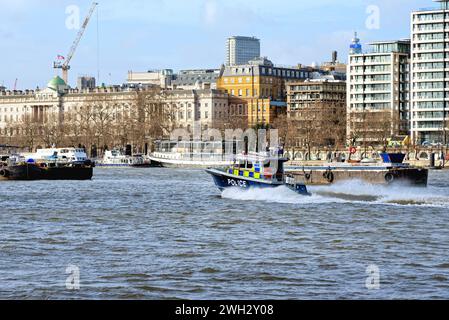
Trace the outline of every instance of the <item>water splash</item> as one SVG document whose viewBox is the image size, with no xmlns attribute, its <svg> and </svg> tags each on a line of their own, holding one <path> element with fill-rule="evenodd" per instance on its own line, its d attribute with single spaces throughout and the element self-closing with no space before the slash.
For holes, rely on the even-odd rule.
<svg viewBox="0 0 449 320">
<path fill-rule="evenodd" d="M 427 188 L 413 187 L 408 184 L 382 185 L 371 184 L 358 180 L 353 180 L 334 184 L 329 186 L 310 187 L 310 191 L 322 196 L 329 197 L 333 197 L 350 201 L 370 202 L 380 204 L 405 205 L 429 206 L 444 207 L 449 207 L 449 195 L 444 189 L 433 186 Z"/>
<path fill-rule="evenodd" d="M 297 193 L 284 186 L 281 186 L 276 188 L 257 188 L 245 190 L 237 188 L 228 188 L 222 192 L 222 198 L 243 201 L 248 201 L 269 202 L 291 204 L 321 203 L 326 202 L 343 202 L 344 200 L 328 198 L 329 197 L 324 197 L 318 194 L 312 194 L 312 196 L 308 196 L 300 195 Z"/>
<path fill-rule="evenodd" d="M 444 189 L 433 186 L 426 188 L 419 188 L 404 184 L 403 186 L 399 184 L 392 186 L 371 184 L 357 180 L 353 180 L 334 184 L 330 186 L 313 186 L 307 187 L 312 194 L 311 197 L 303 196 L 299 195 L 286 187 L 280 187 L 273 189 L 254 189 L 244 190 L 237 188 L 232 188 L 224 190 L 222 194 L 222 198 L 242 201 L 252 201 L 294 204 L 338 203 L 368 203 L 389 205 L 416 206 L 449 207 L 449 195 Z"/>
</svg>

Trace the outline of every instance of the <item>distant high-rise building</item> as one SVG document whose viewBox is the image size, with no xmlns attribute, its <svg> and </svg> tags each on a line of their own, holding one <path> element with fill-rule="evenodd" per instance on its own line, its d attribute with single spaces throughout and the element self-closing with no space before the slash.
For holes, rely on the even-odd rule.
<svg viewBox="0 0 449 320">
<path fill-rule="evenodd" d="M 347 79 L 347 104 L 348 126 L 347 130 L 348 138 L 356 144 L 363 143 L 383 144 L 387 139 L 397 136 L 404 136 L 408 134 L 409 128 L 409 120 L 410 52 L 410 40 L 399 40 L 397 41 L 384 41 L 372 43 L 370 52 L 349 55 L 349 61 Z"/>
<path fill-rule="evenodd" d="M 250 61 L 261 56 L 261 49 L 260 40 L 254 37 L 233 36 L 235 37 L 230 37 L 227 41 L 227 51 L 226 64 L 227 66 L 240 65 L 245 65 Z"/>
<path fill-rule="evenodd" d="M 82 77 L 78 77 L 77 86 L 79 90 L 88 89 L 94 89 L 96 86 L 96 80 L 94 77 L 86 76 L 80 76 Z"/>
<path fill-rule="evenodd" d="M 423 9 L 412 12 L 412 44 L 411 69 L 412 75 L 411 94 L 411 131 L 413 141 L 419 144 L 426 142 L 448 144 L 447 133 L 449 129 L 449 107 L 448 102 L 449 90 L 448 81 L 449 75 L 448 54 L 448 38 L 449 0 L 434 0 L 440 3 L 441 7 L 432 9 Z"/>
<path fill-rule="evenodd" d="M 350 54 L 362 54 L 362 46 L 358 37 L 357 31 L 356 33 L 355 31 L 354 37 L 350 46 Z"/>
</svg>

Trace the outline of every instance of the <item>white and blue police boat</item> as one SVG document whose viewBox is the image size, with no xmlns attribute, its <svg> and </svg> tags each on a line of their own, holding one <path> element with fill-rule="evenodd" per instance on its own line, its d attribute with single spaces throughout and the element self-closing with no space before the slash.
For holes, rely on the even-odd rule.
<svg viewBox="0 0 449 320">
<path fill-rule="evenodd" d="M 284 164 L 290 160 L 273 153 L 268 152 L 266 153 L 259 153 L 237 156 L 232 166 L 226 168 L 208 169 L 205 171 L 212 176 L 217 187 L 222 191 L 228 188 L 255 189 L 258 188 L 275 188 L 284 186 L 301 195 L 308 196 L 312 195 L 308 191 L 305 183 L 298 183 L 293 176 L 284 172 Z"/>
</svg>

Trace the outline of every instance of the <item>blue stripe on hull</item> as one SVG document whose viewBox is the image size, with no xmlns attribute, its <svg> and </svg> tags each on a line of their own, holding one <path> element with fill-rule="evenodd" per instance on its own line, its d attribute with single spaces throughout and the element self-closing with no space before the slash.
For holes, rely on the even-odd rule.
<svg viewBox="0 0 449 320">
<path fill-rule="evenodd" d="M 212 176 L 217 187 L 222 191 L 228 188 L 239 188 L 247 190 L 253 188 L 262 188 L 266 189 L 271 188 L 276 188 L 284 185 L 285 184 L 278 184 L 266 183 L 262 181 L 258 182 L 259 181 L 249 180 L 245 179 L 236 177 L 230 177 L 211 172 L 209 172 Z M 307 190 L 307 187 L 304 185 L 296 185 L 295 187 L 291 186 L 286 185 L 290 189 L 302 195 L 310 195 Z"/>
<path fill-rule="evenodd" d="M 238 177 L 232 178 L 224 176 L 213 175 L 213 177 L 214 181 L 218 188 L 222 190 L 226 188 L 231 188 L 238 187 L 244 189 L 255 188 L 253 187 L 262 188 L 273 188 L 281 186 L 277 184 L 276 185 L 260 182 L 249 181 L 247 180 L 236 178 Z"/>
</svg>

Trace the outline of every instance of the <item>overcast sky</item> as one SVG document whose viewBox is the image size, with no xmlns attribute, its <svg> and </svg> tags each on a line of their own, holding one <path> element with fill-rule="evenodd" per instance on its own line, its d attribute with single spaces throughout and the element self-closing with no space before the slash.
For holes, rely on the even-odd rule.
<svg viewBox="0 0 449 320">
<path fill-rule="evenodd" d="M 331 52 L 338 49 L 341 61 L 347 61 L 348 47 L 354 31 L 358 31 L 363 43 L 378 40 L 390 40 L 410 37 L 410 12 L 415 9 L 437 5 L 430 0 L 203 0 L 99 0 L 98 20 L 100 45 L 97 51 L 97 12 L 94 16 L 71 63 L 70 84 L 74 85 L 78 75 L 97 75 L 97 53 L 100 57 L 100 81 L 109 84 L 120 84 L 125 81 L 128 70 L 141 71 L 152 69 L 170 68 L 175 70 L 197 68 L 217 68 L 224 62 L 226 37 L 233 35 L 257 36 L 262 41 L 262 54 L 277 64 L 285 65 L 308 64 L 330 60 Z M 19 89 L 43 87 L 55 73 L 51 64 L 58 54 L 66 56 L 77 33 L 76 29 L 67 28 L 67 21 L 73 21 L 70 8 L 74 5 L 79 7 L 82 21 L 91 5 L 91 0 L 0 0 L 0 83 L 11 89 L 17 77 Z M 377 7 L 380 20 L 375 20 Z"/>
</svg>

